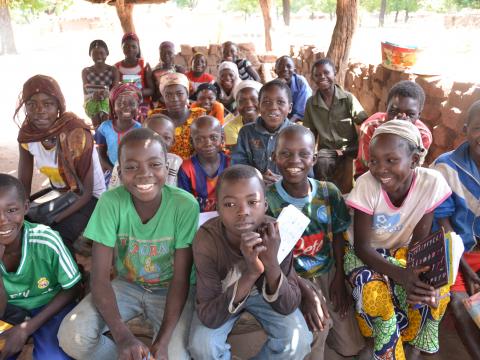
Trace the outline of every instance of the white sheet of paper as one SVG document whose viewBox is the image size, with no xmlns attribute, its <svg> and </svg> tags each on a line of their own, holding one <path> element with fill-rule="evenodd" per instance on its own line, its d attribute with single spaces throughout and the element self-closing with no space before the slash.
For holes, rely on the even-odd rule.
<svg viewBox="0 0 480 360">
<path fill-rule="evenodd" d="M 278 223 L 281 242 L 277 256 L 279 263 L 283 261 L 294 247 L 297 242 L 301 237 L 311 220 L 293 205 L 287 205 L 281 212 L 277 220 Z"/>
<path fill-rule="evenodd" d="M 211 211 L 209 212 L 204 212 L 199 214 L 199 218 L 198 227 L 199 228 L 207 221 L 212 218 L 216 217 L 219 215 L 217 211 Z"/>
<path fill-rule="evenodd" d="M 463 241 L 459 235 L 453 232 L 451 233 L 452 243 L 452 262 L 453 280 L 454 282 L 458 274 L 459 264 L 464 251 L 464 246 Z"/>
</svg>

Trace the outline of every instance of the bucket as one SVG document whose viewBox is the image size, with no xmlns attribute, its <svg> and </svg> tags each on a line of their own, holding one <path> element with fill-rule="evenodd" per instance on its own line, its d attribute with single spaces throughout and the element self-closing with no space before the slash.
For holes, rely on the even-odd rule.
<svg viewBox="0 0 480 360">
<path fill-rule="evenodd" d="M 382 65 L 387 68 L 392 70 L 401 71 L 407 70 L 414 66 L 417 60 L 417 54 L 418 48 L 415 46 L 400 46 L 396 44 L 389 42 L 381 42 L 382 60 Z"/>
</svg>

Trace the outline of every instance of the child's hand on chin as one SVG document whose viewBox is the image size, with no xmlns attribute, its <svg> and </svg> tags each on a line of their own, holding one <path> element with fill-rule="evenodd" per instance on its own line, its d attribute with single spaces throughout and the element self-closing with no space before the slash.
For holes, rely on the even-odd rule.
<svg viewBox="0 0 480 360">
<path fill-rule="evenodd" d="M 266 268 L 273 266 L 279 266 L 277 257 L 280 244 L 280 236 L 278 227 L 278 223 L 270 223 L 262 224 L 259 229 L 260 234 L 263 241 L 262 245 L 266 246 L 266 251 L 262 252 L 259 256 L 260 259 Z"/>
<path fill-rule="evenodd" d="M 434 307 L 438 306 L 437 292 L 435 290 L 432 286 L 420 280 L 419 275 L 429 270 L 428 266 L 420 268 L 407 268 L 403 271 L 401 280 L 401 284 L 405 289 L 407 293 L 407 302 L 412 305 L 425 304 Z"/>
<path fill-rule="evenodd" d="M 267 249 L 262 243 L 262 239 L 259 233 L 255 232 L 246 232 L 241 235 L 241 240 L 240 249 L 245 260 L 247 267 L 247 271 L 251 274 L 256 276 L 260 276 L 265 270 L 264 265 L 258 256 Z"/>
</svg>

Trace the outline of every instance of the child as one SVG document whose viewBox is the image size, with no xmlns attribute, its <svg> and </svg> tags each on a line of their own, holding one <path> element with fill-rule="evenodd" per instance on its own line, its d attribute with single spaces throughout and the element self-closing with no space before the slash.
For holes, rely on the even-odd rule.
<svg viewBox="0 0 480 360">
<path fill-rule="evenodd" d="M 133 129 L 142 127 L 140 123 L 136 121 L 138 114 L 138 107 L 141 100 L 141 96 L 140 92 L 134 85 L 128 84 L 119 84 L 111 91 L 110 98 L 111 109 L 110 114 L 110 119 L 102 123 L 95 132 L 95 140 L 97 144 L 101 163 L 105 174 L 105 180 L 108 187 L 113 170 L 117 164 L 118 158 L 118 145 L 122 137 L 127 133 Z"/>
<path fill-rule="evenodd" d="M 202 84 L 207 83 L 211 84 L 215 81 L 215 77 L 210 74 L 205 72 L 207 67 L 207 60 L 204 54 L 200 53 L 195 53 L 192 60 L 192 70 L 187 72 L 186 75 L 189 80 L 192 87 L 192 93 L 197 92 L 198 86 Z"/>
<path fill-rule="evenodd" d="M 153 114 L 147 118 L 143 126 L 152 130 L 158 134 L 162 139 L 165 145 L 168 152 L 167 157 L 167 161 L 168 175 L 166 181 L 166 185 L 177 186 L 177 181 L 178 171 L 182 163 L 182 158 L 175 154 L 169 152 L 172 147 L 174 143 L 175 137 L 175 126 L 172 120 L 167 116 L 163 114 Z"/>
<path fill-rule="evenodd" d="M 153 101 L 163 103 L 163 99 L 161 94 L 159 91 L 160 84 L 160 80 L 162 76 L 168 73 L 180 73 L 184 74 L 186 71 L 183 66 L 174 64 L 175 54 L 175 47 L 173 43 L 169 41 L 165 41 L 160 44 L 159 49 L 160 60 L 158 64 L 153 68 L 152 73 L 152 82 L 154 86 L 154 92 Z M 160 106 L 160 103 L 155 105 Z"/>
<path fill-rule="evenodd" d="M 71 359 L 60 349 L 57 337 L 57 333 L 63 318 L 74 306 L 74 301 L 78 293 L 78 284 L 81 277 L 74 260 L 57 232 L 46 226 L 28 222 L 23 219 L 28 209 L 25 190 L 19 180 L 7 174 L 0 174 L 0 274 L 0 299 L 1 319 L 15 324 L 12 328 L 0 334 L 2 345 L 1 358 L 14 358 L 20 352 L 31 335 L 34 341 L 33 359 Z"/>
<path fill-rule="evenodd" d="M 298 307 L 301 297 L 297 276 L 293 268 L 293 257 L 291 252 L 279 265 L 277 258 L 280 241 L 278 228 L 273 219 L 264 215 L 267 207 L 263 182 L 256 169 L 245 165 L 237 165 L 228 169 L 221 175 L 216 188 L 217 194 L 219 216 L 208 221 L 197 232 L 193 245 L 193 250 L 198 282 L 196 308 L 191 327 L 189 349 L 192 356 L 195 360 L 214 359 L 230 359 L 230 347 L 225 340 L 243 311 L 250 312 L 260 323 L 269 337 L 256 359 L 302 359 L 309 353 L 312 336 Z"/>
<path fill-rule="evenodd" d="M 122 47 L 125 59 L 115 64 L 120 74 L 120 79 L 122 83 L 132 83 L 141 91 L 142 101 L 139 105 L 140 117 L 141 122 L 144 118 L 145 120 L 149 107 L 150 109 L 151 97 L 154 92 L 154 86 L 151 77 L 151 72 L 150 65 L 144 62 L 144 59 L 142 58 L 139 44 L 139 40 L 136 34 L 132 33 L 126 33 L 122 39 Z"/>
<path fill-rule="evenodd" d="M 421 86 L 412 81 L 401 81 L 396 84 L 390 89 L 387 99 L 387 112 L 378 112 L 369 117 L 360 127 L 358 155 L 355 160 L 355 178 L 368 171 L 369 151 L 369 145 L 374 132 L 376 128 L 385 122 L 395 119 L 410 121 L 419 129 L 422 137 L 422 142 L 427 152 L 432 142 L 432 134 L 428 127 L 419 119 L 425 102 L 425 94 Z"/>
<path fill-rule="evenodd" d="M 275 72 L 279 79 L 283 79 L 289 86 L 292 94 L 293 109 L 289 115 L 289 118 L 292 122 L 303 121 L 306 103 L 308 98 L 312 97 L 312 91 L 307 81 L 303 76 L 296 74 L 296 69 L 292 57 L 284 55 L 277 59 L 275 63 Z"/>
<path fill-rule="evenodd" d="M 105 61 L 109 53 L 107 45 L 103 40 L 93 40 L 89 47 L 89 54 L 94 62 L 93 66 L 87 67 L 82 70 L 82 79 L 85 98 L 84 107 L 86 113 L 92 121 L 93 126 L 96 128 L 104 121 L 108 119 L 109 111 L 108 93 L 119 81 L 119 73 L 116 67 L 105 64 Z"/>
<path fill-rule="evenodd" d="M 431 231 L 434 210 L 452 193 L 442 174 L 436 171 L 417 166 L 424 149 L 419 131 L 412 123 L 401 120 L 392 120 L 377 127 L 370 144 L 370 171 L 360 176 L 346 203 L 354 209 L 354 244 L 346 252 L 344 264 L 345 272 L 352 287 L 361 331 L 364 336 L 374 337 L 374 359 L 405 359 L 404 344 L 409 345 L 407 349 L 407 359 L 417 359 L 420 351 L 433 354 L 438 351 L 438 326 L 449 301 L 448 285 L 437 290 L 419 279 L 420 273 L 428 271 L 429 267 L 417 268 L 405 267 L 409 244 L 417 242 L 428 236 Z"/>
<path fill-rule="evenodd" d="M 107 192 L 100 200 L 83 236 L 93 240 L 91 294 L 82 300 L 63 321 L 58 335 L 61 346 L 71 357 L 78 359 L 112 359 L 149 358 L 190 359 L 186 347 L 190 319 L 193 309 L 192 301 L 187 299 L 189 293 L 192 258 L 191 244 L 198 224 L 198 204 L 191 195 L 180 189 L 164 185 L 167 174 L 166 161 L 166 149 L 160 136 L 149 129 L 134 129 L 121 140 L 119 148 L 120 177 L 123 185 Z M 156 334 L 152 345 L 148 346 L 134 337 L 124 322 L 143 314 L 152 322 Z M 111 260 L 115 260 L 116 278 L 110 283 Z M 104 335 L 109 328 L 113 339 Z"/>
<path fill-rule="evenodd" d="M 263 179 L 267 185 L 275 182 L 281 178 L 275 163 L 271 158 L 279 132 L 284 128 L 295 124 L 289 121 L 287 117 L 292 108 L 292 102 L 290 90 L 287 84 L 283 81 L 276 79 L 265 84 L 261 89 L 259 94 L 260 110 L 260 115 L 255 122 L 247 124 L 240 130 L 237 143 L 232 153 L 232 164 L 245 164 L 253 166 L 259 170 L 263 175 Z"/>
<path fill-rule="evenodd" d="M 262 86 L 261 83 L 251 80 L 244 80 L 238 84 L 233 90 L 233 94 L 236 102 L 238 115 L 234 117 L 224 125 L 225 143 L 228 148 L 231 149 L 236 145 L 240 129 L 246 124 L 253 122 L 256 120 L 259 114 L 259 107 L 258 94 Z"/>
<path fill-rule="evenodd" d="M 480 166 L 480 101 L 476 101 L 469 109 L 464 129 L 466 133 L 467 140 L 453 151 L 444 154 L 435 160 L 431 167 L 441 172 L 453 190 L 453 195 L 435 210 L 435 218 L 446 229 L 452 229 L 462 238 L 466 251 L 463 255 L 460 265 L 460 271 L 455 282 L 451 288 L 451 307 L 453 311 L 457 333 L 473 359 L 480 359 L 480 331 L 466 311 L 463 300 L 479 291 L 480 279 L 477 274 L 480 269 L 480 252 L 478 246 L 478 237 L 480 233 L 480 223 L 478 219 L 478 200 L 480 196 L 479 172 Z"/>
<path fill-rule="evenodd" d="M 222 51 L 223 57 L 222 61 L 227 61 L 234 62 L 237 66 L 239 74 L 241 80 L 254 80 L 260 83 L 260 77 L 257 72 L 253 67 L 251 63 L 246 59 L 242 59 L 238 58 L 238 50 L 236 44 L 230 41 L 226 41 L 222 46 Z"/>
<path fill-rule="evenodd" d="M 291 126 L 284 129 L 279 133 L 275 150 L 272 156 L 282 176 L 282 180 L 278 181 L 267 190 L 268 214 L 277 218 L 284 207 L 292 204 L 304 213 L 311 221 L 294 248 L 294 263 L 296 271 L 300 275 L 299 284 L 302 295 L 301 309 L 308 325 L 314 336 L 311 353 L 308 358 L 314 360 L 324 359 L 324 350 L 325 338 L 330 348 L 345 357 L 356 356 L 364 346 L 364 340 L 358 329 L 353 308 L 346 287 L 343 263 L 345 244 L 344 236 L 350 223 L 350 217 L 340 192 L 332 183 L 319 181 L 309 178 L 308 174 L 316 161 L 315 148 L 315 139 L 311 131 L 302 126 Z M 319 309 L 316 304 L 320 304 L 324 307 Z M 333 327 L 330 323 L 329 319 L 333 320 Z M 326 297 L 326 305 L 322 297 Z"/>
<path fill-rule="evenodd" d="M 196 91 L 195 97 L 196 101 L 191 104 L 192 108 L 199 107 L 204 109 L 208 115 L 212 116 L 218 119 L 221 124 L 224 125 L 224 108 L 223 104 L 217 101 L 219 88 L 216 85 L 208 83 L 204 83 L 199 85 Z"/>
<path fill-rule="evenodd" d="M 230 113 L 235 113 L 236 107 L 235 100 L 233 96 L 233 89 L 240 81 L 238 70 L 235 63 L 229 61 L 225 61 L 220 64 L 218 71 L 218 77 L 216 81 L 216 85 L 219 89 L 218 101 L 222 103 L 225 109 L 225 115 L 228 115 Z"/>
<path fill-rule="evenodd" d="M 335 67 L 330 59 L 325 58 L 315 62 L 312 68 L 312 78 L 317 87 L 316 93 L 307 100 L 303 125 L 309 128 L 314 134 L 318 143 L 318 158 L 315 168 L 315 177 L 320 180 L 327 180 L 335 183 L 342 193 L 347 193 L 351 190 L 353 181 L 353 159 L 357 155 L 358 147 L 357 134 L 355 125 L 359 125 L 366 119 L 367 115 L 358 101 L 352 94 L 343 90 L 339 85 L 335 84 Z"/>
<path fill-rule="evenodd" d="M 178 173 L 178 186 L 194 195 L 199 203 L 201 212 L 216 211 L 216 202 L 215 189 L 218 178 L 229 165 L 230 160 L 222 151 L 223 138 L 221 125 L 216 118 L 207 115 L 198 118 L 191 126 L 191 136 L 195 153 L 191 158 L 184 161 Z"/>
</svg>

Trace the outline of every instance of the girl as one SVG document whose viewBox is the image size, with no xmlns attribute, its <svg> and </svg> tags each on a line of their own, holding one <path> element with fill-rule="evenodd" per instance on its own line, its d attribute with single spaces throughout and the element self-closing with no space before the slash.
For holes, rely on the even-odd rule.
<svg viewBox="0 0 480 360">
<path fill-rule="evenodd" d="M 99 160 L 90 129 L 83 121 L 74 114 L 66 111 L 65 100 L 58 84 L 53 78 L 42 75 L 35 75 L 24 84 L 20 100 L 13 117 L 18 121 L 19 110 L 25 105 L 26 117 L 21 126 L 18 136 L 19 150 L 18 177 L 24 186 L 27 194 L 30 195 L 31 190 L 34 162 L 41 173 L 48 177 L 53 188 L 62 192 L 71 190 L 78 192 L 79 187 L 76 178 L 82 183 L 84 190 L 79 199 L 58 215 L 51 227 L 59 232 L 67 246 L 71 246 L 81 233 L 86 225 L 101 193 L 105 191 L 105 185 Z"/>
<path fill-rule="evenodd" d="M 196 53 L 193 57 L 192 62 L 192 70 L 186 73 L 186 75 L 189 80 L 191 84 L 191 90 L 195 93 L 200 85 L 204 83 L 212 83 L 215 81 L 215 77 L 210 74 L 205 72 L 207 67 L 207 60 L 204 54 L 200 53 Z"/>
<path fill-rule="evenodd" d="M 103 40 L 93 40 L 89 47 L 89 53 L 95 65 L 82 69 L 82 79 L 85 98 L 84 108 L 86 113 L 92 121 L 93 126 L 96 128 L 104 121 L 108 118 L 109 110 L 108 93 L 119 81 L 119 73 L 116 67 L 105 64 L 105 61 L 109 53 L 107 45 Z"/>
<path fill-rule="evenodd" d="M 216 83 L 220 90 L 220 94 L 217 100 L 222 103 L 225 109 L 225 116 L 229 113 L 234 113 L 236 109 L 235 98 L 234 100 L 233 91 L 234 87 L 240 82 L 237 66 L 233 62 L 225 61 L 220 64 L 218 71 L 219 76 Z"/>
<path fill-rule="evenodd" d="M 113 88 L 110 94 L 110 119 L 101 124 L 95 134 L 95 140 L 97 144 L 102 168 L 105 174 L 105 180 L 108 187 L 113 170 L 117 163 L 118 159 L 118 146 L 121 139 L 126 133 L 135 128 L 141 127 L 140 123 L 136 121 L 138 114 L 138 107 L 141 100 L 141 93 L 133 84 L 120 84 Z"/>
<path fill-rule="evenodd" d="M 217 118 L 222 125 L 224 124 L 224 108 L 223 104 L 217 101 L 218 93 L 218 87 L 212 84 L 208 83 L 203 83 L 198 86 L 196 94 L 196 102 L 192 103 L 192 107 L 200 107 L 206 110 L 207 114 L 216 118 Z"/>
<path fill-rule="evenodd" d="M 187 78 L 184 74 L 176 73 L 170 73 L 165 75 L 161 78 L 160 91 L 165 101 L 166 110 L 154 110 L 154 112 L 162 112 L 173 120 L 175 127 L 175 140 L 170 152 L 178 155 L 183 159 L 189 158 L 193 153 L 193 147 L 190 140 L 190 126 L 195 119 L 206 114 L 205 110 L 201 108 L 189 108 L 188 103 L 188 94 L 189 82 Z"/>
<path fill-rule="evenodd" d="M 238 50 L 236 44 L 230 41 L 226 41 L 222 46 L 222 53 L 223 57 L 222 61 L 229 61 L 235 63 L 239 72 L 239 76 L 241 80 L 254 80 L 260 83 L 260 77 L 257 72 L 253 67 L 251 63 L 246 59 L 242 59 L 238 58 Z"/>
<path fill-rule="evenodd" d="M 418 358 L 420 352 L 433 353 L 438 352 L 438 326 L 449 301 L 447 285 L 437 290 L 420 280 L 420 274 L 430 268 L 406 268 L 407 246 L 429 236 L 432 226 L 433 212 L 452 192 L 440 173 L 434 170 L 417 167 L 421 154 L 425 151 L 419 131 L 413 124 L 400 120 L 392 120 L 378 127 L 371 141 L 369 171 L 358 179 L 355 187 L 348 197 L 347 204 L 354 209 L 354 244 L 346 252 L 344 266 L 345 272 L 352 287 L 360 328 L 363 335 L 374 338 L 374 358 L 400 360 Z M 404 348 L 404 343 L 408 345 L 408 352 Z"/>
<path fill-rule="evenodd" d="M 358 143 L 355 125 L 359 125 L 366 119 L 367 115 L 358 101 L 352 94 L 343 90 L 339 85 L 335 84 L 335 67 L 331 60 L 324 58 L 315 62 L 312 68 L 312 78 L 318 89 L 316 93 L 308 99 L 306 104 L 303 125 L 309 128 L 316 135 L 319 150 L 318 155 L 318 160 L 314 169 L 316 179 L 334 182 L 344 195 L 351 190 L 353 181 L 353 158 L 357 155 Z"/>
<path fill-rule="evenodd" d="M 144 59 L 142 58 L 139 44 L 139 40 L 136 34 L 132 33 L 126 33 L 122 39 L 122 47 L 125 59 L 115 64 L 120 74 L 120 80 L 124 83 L 133 83 L 141 91 L 142 97 L 142 101 L 139 106 L 140 118 L 141 121 L 146 118 L 147 113 L 150 106 L 154 86 L 152 82 L 150 65 L 145 63 Z"/>
</svg>

